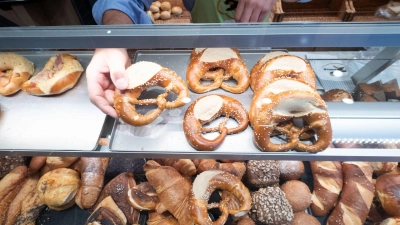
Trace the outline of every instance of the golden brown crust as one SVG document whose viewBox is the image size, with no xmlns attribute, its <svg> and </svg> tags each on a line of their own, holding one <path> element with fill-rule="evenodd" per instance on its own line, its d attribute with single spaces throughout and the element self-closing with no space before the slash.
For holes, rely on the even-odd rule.
<svg viewBox="0 0 400 225">
<path fill-rule="evenodd" d="M 214 49 L 220 51 L 232 51 L 236 53 L 236 57 L 232 58 L 223 59 L 212 61 L 202 61 L 201 59 L 204 53 L 208 51 L 208 49 L 204 49 L 201 51 L 198 49 L 194 49 L 190 57 L 190 62 L 188 68 L 186 72 L 186 79 L 188 83 L 189 88 L 193 91 L 197 93 L 204 93 L 216 89 L 221 88 L 227 91 L 234 93 L 241 93 L 247 90 L 250 82 L 250 75 L 248 70 L 240 55 L 239 51 L 235 48 L 223 48 L 219 49 Z M 237 86 L 230 86 L 222 81 L 227 80 L 231 78 L 235 79 L 237 82 Z M 213 83 L 208 85 L 202 85 L 201 82 L 202 79 L 209 79 L 213 80 Z M 211 69 L 223 69 L 218 72 L 212 72 Z"/>
<path fill-rule="evenodd" d="M 0 95 L 9 95 L 13 94 L 17 92 L 21 89 L 22 84 L 28 80 L 30 76 L 34 73 L 34 67 L 33 63 L 28 60 L 24 57 L 20 55 L 13 53 L 5 53 L 0 55 Z"/>
<path fill-rule="evenodd" d="M 84 69 L 83 69 L 76 56 L 74 56 L 67 54 L 61 54 L 56 56 L 52 56 L 48 61 L 42 71 L 41 71 L 36 75 L 22 85 L 22 90 L 32 95 L 52 95 L 59 94 L 71 89 L 75 86 L 79 79 Z"/>
<path fill-rule="evenodd" d="M 168 212 L 160 213 L 162 214 L 155 212 L 157 211 L 149 211 L 148 215 L 149 217 L 147 221 L 147 225 L 179 225 L 178 221 Z"/>
<path fill-rule="evenodd" d="M 188 159 L 154 159 L 156 162 L 163 166 L 170 166 L 176 169 L 182 176 L 187 177 L 187 176 L 190 177 L 196 174 L 197 172 L 196 166 L 195 165 L 192 160 Z"/>
<path fill-rule="evenodd" d="M 143 126 L 151 123 L 162 113 L 164 109 L 168 109 L 180 107 L 185 104 L 185 98 L 189 97 L 188 89 L 186 84 L 181 77 L 180 77 L 173 71 L 167 68 L 161 67 L 161 70 L 156 73 L 146 82 L 130 89 L 123 90 L 115 89 L 114 106 L 116 111 L 123 121 L 134 126 Z M 140 100 L 138 99 L 143 91 L 153 86 L 159 86 L 165 88 L 165 93 L 158 95 L 156 99 L 144 99 Z M 157 108 L 144 115 L 138 113 L 135 108 L 135 105 L 148 105 L 150 104 L 157 104 Z M 169 92 L 175 92 L 178 96 L 175 101 L 169 102 L 166 99 Z M 139 64 L 133 64 L 134 68 Z M 136 71 L 132 71 L 132 76 Z"/>
<path fill-rule="evenodd" d="M 246 164 L 243 162 L 222 163 L 220 163 L 215 160 L 201 160 L 198 166 L 198 173 L 201 173 L 208 170 L 221 170 L 229 173 L 235 176 L 241 180 L 246 171 Z"/>
<path fill-rule="evenodd" d="M 192 187 L 189 181 L 182 177 L 177 170 L 172 167 L 168 166 L 161 166 L 153 160 L 148 160 L 144 166 L 145 171 L 147 180 L 156 191 L 162 205 L 156 208 L 163 208 L 167 210 L 178 220 L 180 224 L 190 225 L 194 224 L 189 214 L 189 195 Z M 158 209 L 157 212 L 162 213 Z"/>
<path fill-rule="evenodd" d="M 46 173 L 42 176 L 38 182 L 37 188 L 37 192 L 39 192 L 39 196 L 42 202 L 46 204 L 50 208 L 58 211 L 66 209 L 70 207 L 75 204 L 74 198 L 78 190 L 80 185 L 80 181 L 79 174 L 74 170 L 67 168 L 59 168 Z"/>
<path fill-rule="evenodd" d="M 247 128 L 249 120 L 247 111 L 239 101 L 230 97 L 221 95 L 207 95 L 199 98 L 190 105 L 185 114 L 183 124 L 183 128 L 186 138 L 191 146 L 198 150 L 207 151 L 211 151 L 217 149 L 223 142 L 225 138 L 228 134 L 232 134 L 241 132 Z M 214 115 L 204 120 L 201 118 L 196 118 L 199 116 L 195 114 L 195 108 L 198 103 L 209 97 L 216 97 L 222 99 L 222 103 L 217 110 Z M 218 127 L 210 128 L 202 128 L 203 125 L 212 121 L 221 116 L 225 116 L 226 119 L 220 123 Z M 232 128 L 228 128 L 225 126 L 226 120 L 230 117 L 236 120 L 238 124 L 238 126 Z M 221 134 L 213 140 L 206 139 L 203 135 L 203 133 L 208 133 L 210 132 L 218 132 Z M 208 111 L 204 113 L 208 113 Z"/>
<path fill-rule="evenodd" d="M 282 55 L 273 58 L 264 63 L 259 70 L 254 72 L 251 76 L 251 80 L 250 85 L 254 92 L 256 92 L 262 88 L 268 83 L 275 79 L 280 78 L 292 78 L 297 80 L 302 81 L 309 85 L 315 89 L 316 81 L 313 69 L 305 60 L 300 57 L 292 55 Z M 287 70 L 283 69 L 275 69 L 274 62 L 275 64 L 277 60 L 290 59 L 292 58 L 297 59 L 302 61 L 306 65 L 305 70 L 301 71 Z"/>
<path fill-rule="evenodd" d="M 221 202 L 217 203 L 218 207 L 222 214 L 217 220 L 212 223 L 216 225 L 224 225 L 229 215 L 229 214 L 235 217 L 240 217 L 245 215 L 250 211 L 252 198 L 249 191 L 239 179 L 233 175 L 227 172 L 215 170 L 209 170 L 211 171 L 206 171 L 197 176 L 193 184 L 193 188 L 191 193 L 189 202 L 190 214 L 195 224 L 211 224 L 211 219 L 208 217 L 208 210 L 212 204 L 207 204 L 212 193 L 217 189 L 229 192 L 229 194 L 235 197 L 240 204 L 240 208 L 230 208 L 226 203 L 230 201 L 230 197 L 222 199 Z M 196 187 L 196 185 L 201 185 L 204 187 Z M 200 183 L 195 183 L 198 178 Z"/>
<path fill-rule="evenodd" d="M 296 212 L 295 214 L 294 212 L 294 217 L 292 221 L 291 225 L 321 225 L 321 224 L 316 218 L 311 215 L 304 212 Z"/>
</svg>

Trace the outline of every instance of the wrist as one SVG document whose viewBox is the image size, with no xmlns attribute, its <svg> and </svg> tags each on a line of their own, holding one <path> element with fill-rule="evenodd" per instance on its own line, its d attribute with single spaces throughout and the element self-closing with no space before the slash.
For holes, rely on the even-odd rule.
<svg viewBox="0 0 400 225">
<path fill-rule="evenodd" d="M 122 12 L 118 10 L 114 10 L 112 9 L 104 12 L 102 19 L 102 23 L 103 25 L 122 24 L 133 24 L 133 22 L 129 16 Z"/>
</svg>

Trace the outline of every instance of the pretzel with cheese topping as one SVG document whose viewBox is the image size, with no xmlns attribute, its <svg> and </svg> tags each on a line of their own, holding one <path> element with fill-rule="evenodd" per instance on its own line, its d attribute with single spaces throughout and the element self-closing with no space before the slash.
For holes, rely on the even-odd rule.
<svg viewBox="0 0 400 225">
<path fill-rule="evenodd" d="M 155 63 L 143 61 L 144 62 L 139 62 L 132 65 L 127 69 L 128 74 L 128 89 L 124 90 L 115 89 L 114 106 L 116 111 L 123 121 L 134 126 L 143 126 L 151 123 L 162 113 L 164 109 L 170 109 L 180 107 L 190 100 L 188 97 L 189 93 L 186 83 L 173 71 Z M 166 91 L 160 94 L 154 99 L 139 99 L 143 91 L 151 87 L 155 87 L 156 86 L 163 87 Z M 149 105 L 151 104 L 156 104 L 157 108 L 144 115 L 138 113 L 135 108 L 135 105 Z M 174 92 L 179 96 L 173 101 L 167 101 L 166 98 L 170 92 Z"/>
<path fill-rule="evenodd" d="M 221 95 L 206 95 L 193 102 L 188 108 L 184 116 L 183 127 L 185 135 L 189 143 L 197 150 L 208 151 L 214 150 L 221 145 L 227 135 L 240 132 L 247 128 L 249 120 L 247 111 L 239 101 L 230 97 Z M 217 127 L 205 128 L 201 126 L 212 121 L 221 116 L 225 116 L 225 118 Z M 227 128 L 225 125 L 229 118 L 230 116 L 238 122 L 238 126 L 231 128 Z M 211 132 L 220 132 L 219 136 L 213 140 L 209 140 L 202 135 L 204 133 L 209 133 Z"/>
<path fill-rule="evenodd" d="M 197 93 L 203 93 L 220 88 L 233 93 L 241 93 L 247 90 L 250 82 L 250 74 L 237 49 L 233 48 L 208 48 L 204 49 L 196 48 L 192 52 L 186 74 L 186 79 L 191 90 Z M 233 86 L 223 82 L 232 78 L 237 81 L 237 85 Z M 201 84 L 201 80 L 213 80 L 213 83 L 205 85 Z"/>
<path fill-rule="evenodd" d="M 4 53 L 0 55 L 0 95 L 4 95 L 4 96 L 13 94 L 17 92 L 21 89 L 22 84 L 28 80 L 30 76 L 34 73 L 34 67 L 33 63 L 28 60 L 24 57 L 20 55 L 13 53 Z"/>
</svg>

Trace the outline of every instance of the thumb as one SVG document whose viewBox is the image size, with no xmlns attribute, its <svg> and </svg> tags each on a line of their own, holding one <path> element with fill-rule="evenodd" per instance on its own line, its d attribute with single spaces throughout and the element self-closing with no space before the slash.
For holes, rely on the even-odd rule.
<svg viewBox="0 0 400 225">
<path fill-rule="evenodd" d="M 116 88 L 122 90 L 126 89 L 128 86 L 128 81 L 125 70 L 125 65 L 124 60 L 110 60 L 109 65 L 110 73 L 110 77 Z"/>
</svg>

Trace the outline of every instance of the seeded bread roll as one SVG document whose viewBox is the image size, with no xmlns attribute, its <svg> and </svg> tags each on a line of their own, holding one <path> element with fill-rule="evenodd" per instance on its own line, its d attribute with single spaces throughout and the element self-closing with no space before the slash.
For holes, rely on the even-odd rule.
<svg viewBox="0 0 400 225">
<path fill-rule="evenodd" d="M 25 165 L 26 159 L 26 157 L 16 156 L 3 156 L 1 157 L 0 158 L 0 179 L 1 179 L 10 172 L 10 171 L 19 166 Z"/>
<path fill-rule="evenodd" d="M 279 187 L 269 187 L 265 188 L 260 188 L 258 191 L 251 193 L 252 199 L 252 207 L 250 211 L 250 217 L 258 224 L 262 224 L 273 225 L 277 224 L 284 225 L 289 225 L 293 219 L 293 213 L 292 208 L 286 198 L 284 194 Z"/>
<path fill-rule="evenodd" d="M 310 206 L 311 202 L 311 193 L 308 187 L 304 182 L 296 180 L 291 180 L 286 182 L 281 186 L 281 190 L 284 192 L 287 199 L 291 206 L 292 206 L 293 212 L 300 212 L 305 210 Z"/>
<path fill-rule="evenodd" d="M 302 161 L 278 161 L 279 168 L 280 174 L 280 179 L 283 181 L 293 180 L 297 180 L 301 178 L 302 174 L 303 175 L 305 170 L 304 165 Z"/>
<path fill-rule="evenodd" d="M 279 175 L 280 175 L 278 166 L 278 162 L 274 160 L 249 160 L 247 164 L 246 174 L 246 178 L 245 178 L 247 183 L 250 187 L 254 187 L 261 188 L 269 186 L 278 185 L 279 183 Z"/>
</svg>

